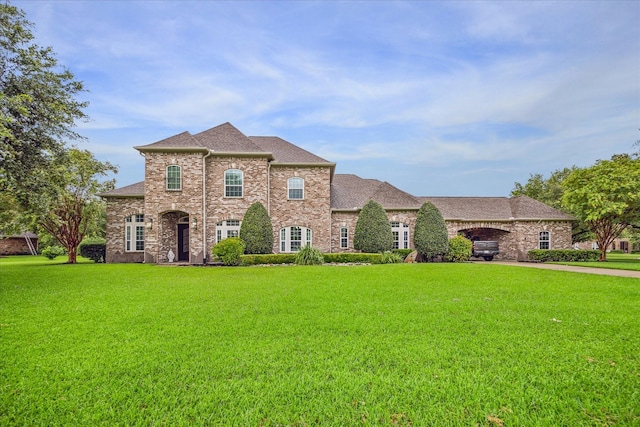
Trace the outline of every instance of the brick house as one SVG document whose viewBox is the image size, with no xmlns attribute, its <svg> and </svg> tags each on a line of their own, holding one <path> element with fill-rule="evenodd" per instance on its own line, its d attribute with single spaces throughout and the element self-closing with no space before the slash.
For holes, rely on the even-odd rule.
<svg viewBox="0 0 640 427">
<path fill-rule="evenodd" d="M 145 181 L 100 194 L 107 202 L 107 262 L 139 262 L 164 263 L 170 260 L 196 264 L 207 263 L 212 247 L 223 238 L 238 235 L 243 215 L 252 203 L 261 202 L 268 211 L 274 230 L 274 253 L 294 252 L 308 243 L 324 252 L 353 252 L 353 235 L 360 209 L 372 198 L 385 208 L 392 226 L 396 248 L 411 248 L 413 230 L 419 208 L 428 199 L 443 213 L 450 237 L 460 234 L 473 238 L 500 241 L 502 259 L 523 259 L 528 250 L 536 248 L 571 248 L 571 217 L 527 197 L 415 197 L 385 182 L 335 172 L 336 165 L 278 137 L 248 137 L 230 124 L 226 123 L 194 135 L 185 132 L 151 144 L 135 147 L 145 158 Z"/>
</svg>

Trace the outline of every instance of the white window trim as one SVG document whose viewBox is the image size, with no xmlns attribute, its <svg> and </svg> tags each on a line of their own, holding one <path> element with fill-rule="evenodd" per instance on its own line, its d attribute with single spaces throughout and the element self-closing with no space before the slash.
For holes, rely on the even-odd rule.
<svg viewBox="0 0 640 427">
<path fill-rule="evenodd" d="M 233 168 L 225 170 L 223 180 L 224 178 L 224 198 L 243 198 L 244 194 L 244 175 L 243 171 L 238 169 Z M 233 185 L 227 184 L 227 174 L 233 172 L 239 172 L 241 181 L 240 186 L 240 195 L 228 195 L 228 187 L 237 187 L 237 185 Z"/>
<path fill-rule="evenodd" d="M 405 223 L 397 221 L 391 221 L 392 232 L 394 237 L 393 248 L 396 249 L 410 249 L 410 236 L 409 225 Z"/>
<path fill-rule="evenodd" d="M 304 200 L 305 193 L 304 189 L 305 185 L 304 179 L 300 177 L 292 177 L 287 180 L 287 187 L 288 185 L 287 192 L 288 200 Z M 291 190 L 301 190 L 302 192 L 302 196 L 300 197 L 291 197 Z M 294 186 L 291 185 L 292 181 L 299 182 L 301 183 L 300 187 Z"/>
<path fill-rule="evenodd" d="M 293 253 L 297 252 L 301 249 L 307 245 L 312 246 L 312 230 L 308 228 L 300 226 L 288 226 L 280 229 L 280 242 L 279 247 L 281 253 Z M 298 249 L 292 249 L 291 231 L 295 228 L 300 229 L 300 245 Z M 292 242 L 299 242 L 296 240 Z"/>
<path fill-rule="evenodd" d="M 538 249 L 545 250 L 551 249 L 551 232 L 549 231 L 540 231 L 538 234 Z M 547 239 L 542 239 L 542 234 L 546 234 Z M 543 249 L 542 245 L 544 242 L 548 247 Z"/>
<path fill-rule="evenodd" d="M 223 240 L 230 237 L 239 237 L 241 222 L 242 221 L 232 219 L 221 221 L 216 224 L 216 244 Z"/>
<path fill-rule="evenodd" d="M 166 176 L 165 189 L 168 191 L 181 191 L 182 189 L 182 169 L 180 165 L 173 164 L 166 166 Z M 171 168 L 177 168 L 178 174 L 178 188 L 169 188 L 169 169 Z"/>
<path fill-rule="evenodd" d="M 125 218 L 125 252 L 144 252 L 145 234 L 145 229 L 144 214 L 134 214 Z M 140 233 L 143 239 L 138 239 Z M 138 248 L 138 244 L 141 244 L 141 248 Z"/>
<path fill-rule="evenodd" d="M 340 230 L 340 249 L 348 249 L 349 245 L 349 234 L 348 227 L 341 227 Z"/>
</svg>

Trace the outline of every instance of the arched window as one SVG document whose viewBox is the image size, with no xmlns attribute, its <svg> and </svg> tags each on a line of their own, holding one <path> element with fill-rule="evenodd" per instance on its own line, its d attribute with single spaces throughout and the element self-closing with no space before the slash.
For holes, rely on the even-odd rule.
<svg viewBox="0 0 640 427">
<path fill-rule="evenodd" d="M 288 199 L 293 200 L 300 200 L 304 199 L 304 179 L 297 177 L 293 177 L 288 179 Z"/>
<path fill-rule="evenodd" d="M 304 246 L 312 244 L 312 230 L 304 227 L 292 226 L 283 228 L 280 231 L 280 252 L 297 252 Z"/>
<path fill-rule="evenodd" d="M 237 169 L 230 169 L 225 172 L 225 197 L 243 197 L 243 172 Z"/>
<path fill-rule="evenodd" d="M 137 215 L 132 215 L 125 218 L 125 252 L 135 252 L 144 251 L 144 231 L 145 233 L 144 214 L 135 214 Z"/>
<path fill-rule="evenodd" d="M 175 191 L 177 190 L 181 190 L 181 167 L 177 165 L 168 165 L 166 171 L 166 189 Z"/>
<path fill-rule="evenodd" d="M 409 225 L 405 223 L 397 222 L 391 222 L 392 231 L 393 237 L 393 249 L 409 249 Z"/>
<path fill-rule="evenodd" d="M 216 223 L 216 244 L 223 240 L 230 237 L 239 237 L 239 234 L 241 222 L 238 220 L 227 220 Z"/>
</svg>

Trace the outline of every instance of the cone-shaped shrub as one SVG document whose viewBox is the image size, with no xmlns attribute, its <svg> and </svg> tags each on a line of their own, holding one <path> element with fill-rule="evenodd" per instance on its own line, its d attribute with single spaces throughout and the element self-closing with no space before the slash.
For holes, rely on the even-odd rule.
<svg viewBox="0 0 640 427">
<path fill-rule="evenodd" d="M 240 228 L 239 237 L 245 242 L 245 254 L 271 254 L 273 250 L 273 233 L 271 221 L 267 212 L 263 205 L 259 202 L 254 202 L 247 210 L 242 221 Z"/>
<path fill-rule="evenodd" d="M 391 250 L 393 246 L 393 237 L 391 225 L 384 209 L 380 204 L 371 199 L 363 208 L 360 213 L 357 221 L 354 236 L 354 249 L 367 253 L 379 253 Z"/>
<path fill-rule="evenodd" d="M 425 202 L 421 207 L 418 213 L 415 227 L 414 238 L 414 247 L 421 255 L 424 261 L 433 261 L 436 257 L 445 255 L 448 251 L 448 235 L 446 225 L 443 217 L 438 208 L 430 202 Z"/>
</svg>

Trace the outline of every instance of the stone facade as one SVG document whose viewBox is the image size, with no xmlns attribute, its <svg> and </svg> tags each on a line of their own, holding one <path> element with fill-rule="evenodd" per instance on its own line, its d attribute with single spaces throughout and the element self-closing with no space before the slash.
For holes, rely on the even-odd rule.
<svg viewBox="0 0 640 427">
<path fill-rule="evenodd" d="M 106 207 L 107 215 L 106 238 L 106 262 L 112 263 L 143 262 L 145 258 L 145 251 L 125 251 L 125 219 L 133 215 L 144 214 L 145 210 L 145 201 L 143 197 L 122 197 L 120 198 L 108 198 Z"/>
</svg>

